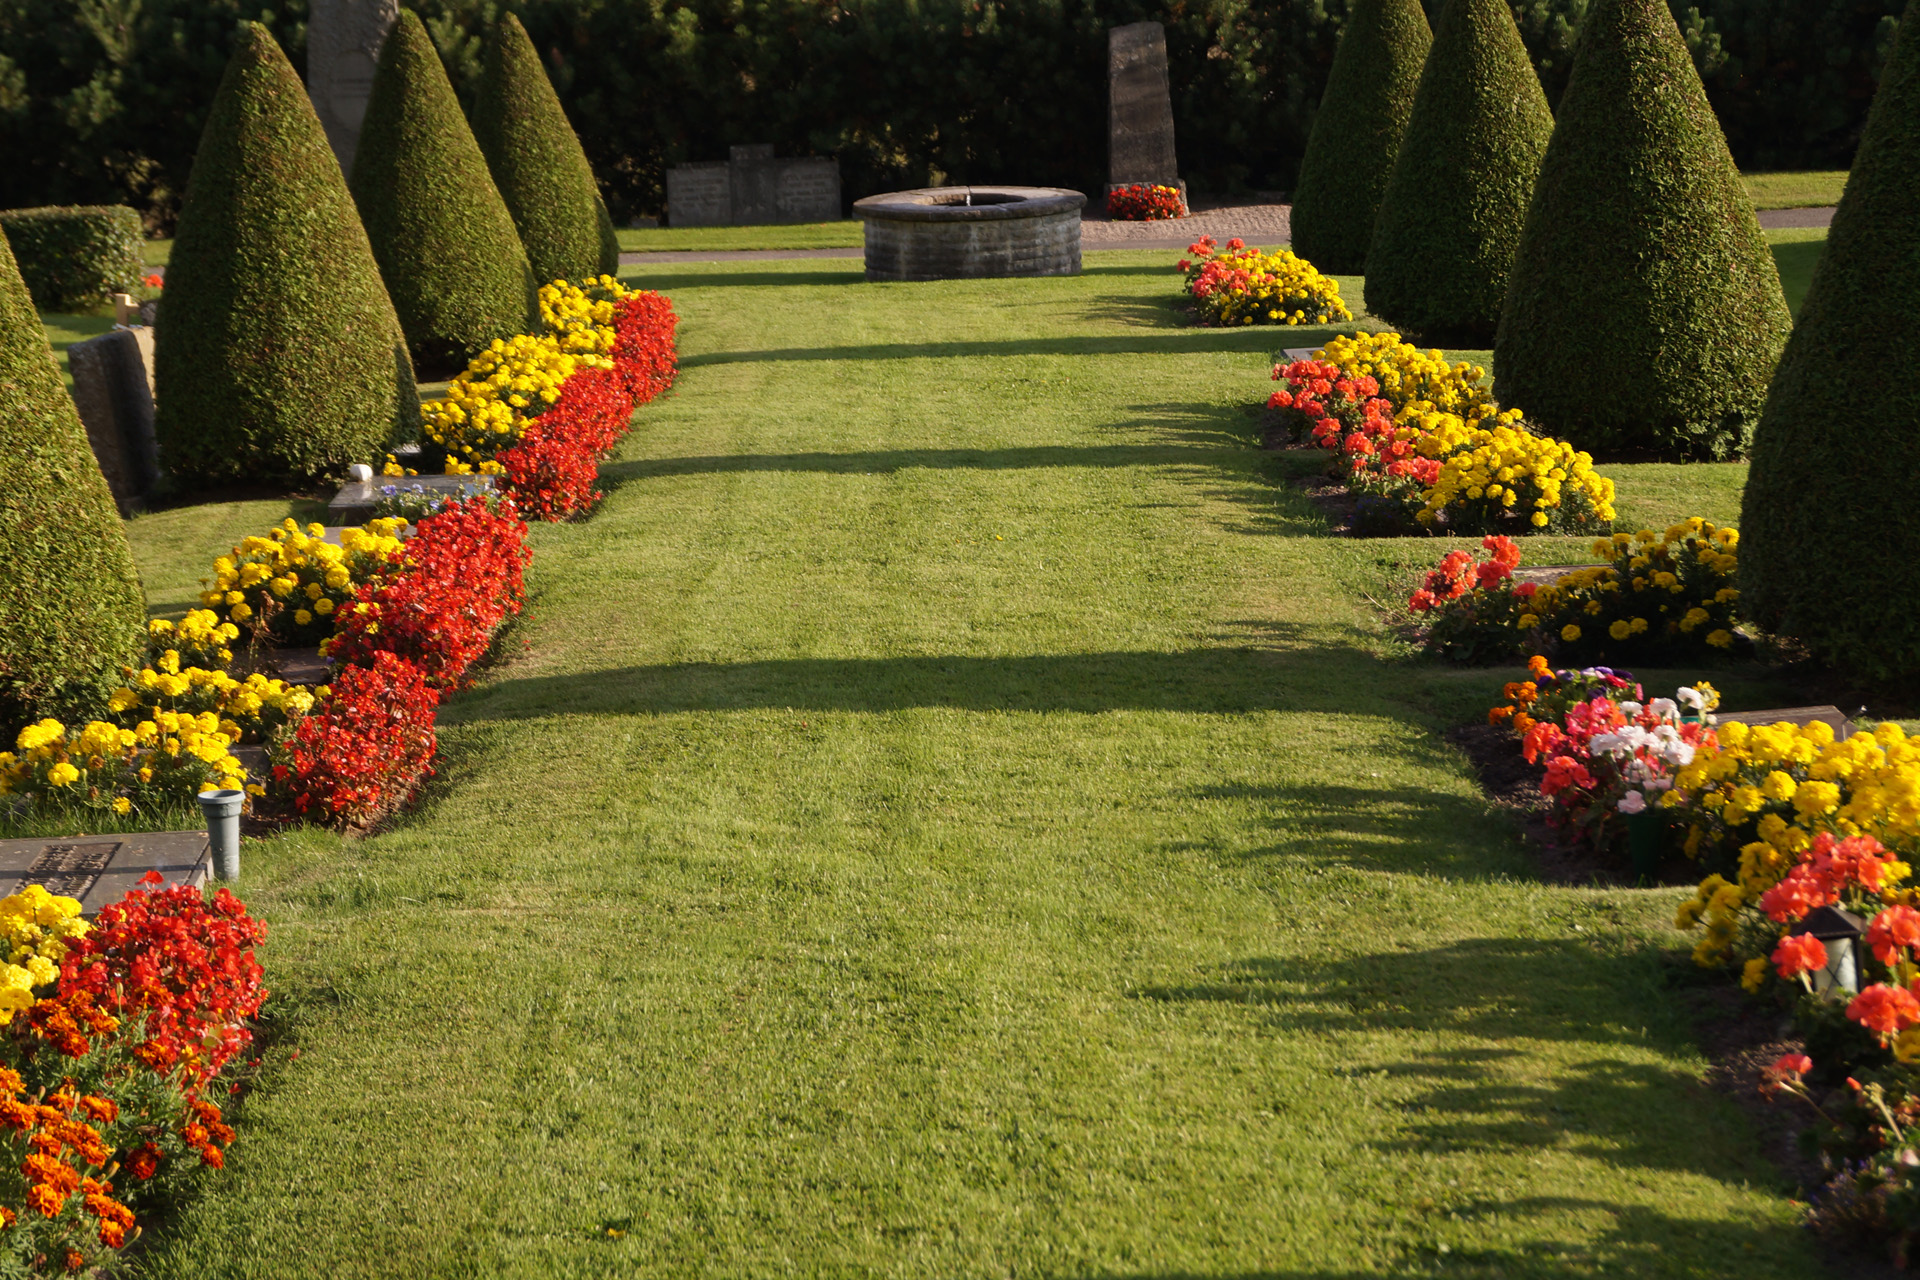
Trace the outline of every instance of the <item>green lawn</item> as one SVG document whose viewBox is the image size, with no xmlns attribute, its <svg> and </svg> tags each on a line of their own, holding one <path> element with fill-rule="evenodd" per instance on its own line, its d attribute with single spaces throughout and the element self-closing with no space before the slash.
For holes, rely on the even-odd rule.
<svg viewBox="0 0 1920 1280">
<path fill-rule="evenodd" d="M 1757 209 L 1761 210 L 1834 205 L 1838 203 L 1848 175 L 1846 171 L 1805 171 L 1774 173 L 1748 173 L 1743 176 L 1749 195 Z"/>
<path fill-rule="evenodd" d="M 1412 664 L 1375 609 L 1448 544 L 1334 539 L 1252 436 L 1272 344 L 1331 332 L 1199 331 L 1179 322 L 1165 253 L 1108 254 L 1077 279 L 867 285 L 851 260 L 667 266 L 632 277 L 670 290 L 683 318 L 684 377 L 605 469 L 613 491 L 590 523 L 535 528 L 531 610 L 506 663 L 443 709 L 441 770 L 421 804 L 386 832 L 354 843 L 310 832 L 247 847 L 245 896 L 268 921 L 279 1042 L 224 1176 L 157 1236 L 145 1262 L 153 1277 L 470 1276 L 1380 1277 L 1817 1276 L 1813 1251 L 1739 1111 L 1701 1085 L 1703 1064 L 1649 948 L 1669 945 L 1672 892 L 1549 887 L 1439 734 L 1504 678 Z M 280 514 L 273 505 L 143 518 L 129 525 L 157 605 L 173 604 L 239 527 Z M 1678 472 L 1630 499 L 1650 523 L 1697 507 Z M 1705 473 L 1712 505 L 1730 500 L 1725 471 Z M 1565 538 L 1529 554 L 1578 556 Z"/>
<path fill-rule="evenodd" d="M 622 252 L 677 250 L 725 251 L 730 250 L 773 250 L 860 247 L 863 242 L 862 223 L 856 219 L 821 223 L 761 226 L 674 228 L 670 227 L 621 229 L 617 232 Z"/>
</svg>

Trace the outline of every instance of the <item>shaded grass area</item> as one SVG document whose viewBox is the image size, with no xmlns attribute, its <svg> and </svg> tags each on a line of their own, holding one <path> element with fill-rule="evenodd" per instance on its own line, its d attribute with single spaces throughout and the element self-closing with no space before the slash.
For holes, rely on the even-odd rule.
<svg viewBox="0 0 1920 1280">
<path fill-rule="evenodd" d="M 1743 174 L 1743 181 L 1757 210 L 1828 206 L 1838 204 L 1848 175 L 1846 171 L 1800 171 L 1794 172 Z"/>
<path fill-rule="evenodd" d="M 1742 1117 L 1709 1091 L 1647 946 L 1669 942 L 1670 893 L 1547 887 L 1440 736 L 1453 707 L 1501 678 L 1410 665 L 1370 603 L 1445 540 L 1338 541 L 1252 438 L 1274 333 L 1183 328 L 1161 254 L 1136 254 L 1067 280 L 864 285 L 857 264 L 727 264 L 628 274 L 673 287 L 686 362 L 679 390 L 641 414 L 591 523 L 535 528 L 529 649 L 444 708 L 441 773 L 413 813 L 368 841 L 301 833 L 248 849 L 248 900 L 269 919 L 280 1031 L 303 1056 L 271 1065 L 218 1189 L 186 1208 L 145 1259 L 153 1276 L 466 1275 L 1591 1276 L 1814 1275 L 1819 1269 Z M 225 540 L 143 520 L 130 525 L 150 582 L 181 580 Z"/>
<path fill-rule="evenodd" d="M 863 224 L 856 219 L 818 223 L 757 226 L 624 228 L 617 231 L 621 252 L 677 250 L 769 250 L 858 247 L 863 243 Z"/>
</svg>

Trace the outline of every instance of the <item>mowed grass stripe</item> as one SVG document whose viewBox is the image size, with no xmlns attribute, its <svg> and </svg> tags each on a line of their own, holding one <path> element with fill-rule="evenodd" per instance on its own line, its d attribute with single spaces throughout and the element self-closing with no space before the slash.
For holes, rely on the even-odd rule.
<svg viewBox="0 0 1920 1280">
<path fill-rule="evenodd" d="M 156 1275 L 1166 1276 L 1637 1275 L 1813 1275 L 1811 1257 L 1738 1112 L 1709 1094 L 1643 942 L 1662 929 L 1670 895 L 1546 888 L 1439 736 L 1426 674 L 1403 664 L 1367 601 L 1445 545 L 1333 541 L 1255 447 L 1247 415 L 1276 335 L 1181 329 L 1145 253 L 1075 279 L 873 288 L 819 262 L 672 268 L 688 368 L 675 396 L 642 412 L 591 523 L 537 529 L 529 645 L 444 709 L 442 777 L 394 830 L 355 844 L 306 833 L 249 853 L 249 898 L 273 922 L 273 968 L 298 1061 L 272 1071 L 221 1185 L 185 1210 L 148 1258 Z"/>
</svg>

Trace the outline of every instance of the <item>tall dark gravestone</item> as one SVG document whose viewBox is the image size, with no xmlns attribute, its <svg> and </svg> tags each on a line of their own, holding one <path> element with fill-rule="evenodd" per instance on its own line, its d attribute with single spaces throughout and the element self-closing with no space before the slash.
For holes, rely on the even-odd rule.
<svg viewBox="0 0 1920 1280">
<path fill-rule="evenodd" d="M 1147 21 L 1109 29 L 1110 126 L 1110 188 L 1137 183 L 1181 186 L 1178 174 L 1164 28 L 1162 23 Z"/>
<path fill-rule="evenodd" d="M 351 170 L 381 48 L 400 10 L 398 0 L 313 0 L 307 28 L 307 88 L 314 107 L 344 173 Z"/>
</svg>

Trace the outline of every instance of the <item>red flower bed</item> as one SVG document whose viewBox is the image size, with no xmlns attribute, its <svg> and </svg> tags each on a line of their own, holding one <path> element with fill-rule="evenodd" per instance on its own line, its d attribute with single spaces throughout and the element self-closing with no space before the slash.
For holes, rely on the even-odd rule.
<svg viewBox="0 0 1920 1280">
<path fill-rule="evenodd" d="M 113 1016 L 139 1024 L 145 1037 L 133 1053 L 154 1070 L 165 1072 L 177 1066 L 183 1079 L 197 1087 L 253 1042 L 244 1020 L 255 1014 L 268 993 L 260 986 L 263 971 L 251 949 L 265 942 L 266 925 L 249 917 L 245 906 L 223 886 L 208 903 L 200 889 L 182 884 L 163 886 L 158 873 L 150 872 L 142 887 L 129 892 L 122 901 L 103 908 L 95 928 L 71 942 L 61 972 L 60 1000 L 70 1001 L 79 993 Z M 63 1046 L 70 1057 L 87 1051 L 83 1040 L 77 1053 Z M 36 1020 L 49 1002 L 34 1009 Z"/>
<path fill-rule="evenodd" d="M 385 652 L 408 660 L 438 689 L 462 687 L 470 666 L 484 654 L 505 617 L 519 612 L 524 602 L 523 573 L 532 556 L 525 544 L 527 527 L 507 504 L 498 513 L 478 498 L 449 504 L 421 521 L 395 561 L 395 571 L 361 590 L 355 603 L 340 611 L 340 622 L 324 650 L 337 664 L 371 666 L 375 654 Z"/>
<path fill-rule="evenodd" d="M 1109 191 L 1105 206 L 1110 218 L 1116 220 L 1167 220 L 1185 216 L 1186 212 L 1178 187 L 1162 184 L 1136 183 Z"/>
<path fill-rule="evenodd" d="M 429 768 L 436 748 L 434 721 L 439 697 L 418 667 L 388 651 L 375 651 L 368 666 L 346 668 L 335 679 L 329 696 L 299 723 L 273 771 L 274 782 L 296 812 L 322 821 L 364 826 L 403 803 Z"/>
<path fill-rule="evenodd" d="M 641 293 L 623 300 L 615 319 L 614 369 L 584 369 L 570 376 L 553 406 L 529 422 L 518 443 L 495 457 L 504 470 L 499 483 L 526 516 L 543 521 L 565 520 L 590 510 L 598 501 L 598 464 L 625 435 L 635 406 L 651 400 L 672 385 L 678 369 L 674 333 L 678 321 L 667 298 L 659 293 Z"/>
</svg>

